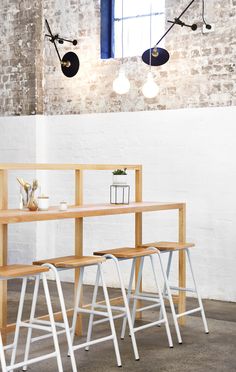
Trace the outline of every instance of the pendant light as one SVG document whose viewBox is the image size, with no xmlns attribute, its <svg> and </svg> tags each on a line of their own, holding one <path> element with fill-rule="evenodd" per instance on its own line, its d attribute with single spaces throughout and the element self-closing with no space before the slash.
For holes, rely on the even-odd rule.
<svg viewBox="0 0 236 372">
<path fill-rule="evenodd" d="M 151 52 L 152 32 L 152 5 L 150 2 L 150 40 L 149 59 L 149 71 L 147 77 L 147 79 L 142 88 L 142 92 L 145 97 L 148 98 L 155 98 L 159 91 L 159 89 L 157 85 L 154 80 L 153 75 L 151 71 L 151 59 L 152 57 Z"/>
<path fill-rule="evenodd" d="M 125 74 L 125 70 L 123 66 L 123 50 L 124 52 L 123 43 L 123 1 L 125 0 L 122 0 L 122 41 L 122 63 L 119 71 L 118 76 L 113 82 L 113 89 L 116 93 L 121 95 L 126 93 L 129 91 L 130 87 L 130 83 L 128 79 Z"/>
</svg>

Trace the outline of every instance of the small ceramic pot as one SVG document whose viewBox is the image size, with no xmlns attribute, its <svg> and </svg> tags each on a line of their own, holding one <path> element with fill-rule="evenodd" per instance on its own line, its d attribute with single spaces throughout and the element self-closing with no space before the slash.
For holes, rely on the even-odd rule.
<svg viewBox="0 0 236 372">
<path fill-rule="evenodd" d="M 49 197 L 47 196 L 39 196 L 38 199 L 38 209 L 42 211 L 44 210 L 48 210 L 49 206 Z"/>
<path fill-rule="evenodd" d="M 113 175 L 113 184 L 116 185 L 123 185 L 127 184 L 127 175 Z"/>
<path fill-rule="evenodd" d="M 59 209 L 60 211 L 64 211 L 67 210 L 68 206 L 67 207 L 67 202 L 60 202 Z"/>
</svg>

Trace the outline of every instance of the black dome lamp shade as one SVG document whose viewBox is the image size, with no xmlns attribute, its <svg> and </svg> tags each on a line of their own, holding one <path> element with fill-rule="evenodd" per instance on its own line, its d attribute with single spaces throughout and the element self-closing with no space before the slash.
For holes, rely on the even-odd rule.
<svg viewBox="0 0 236 372">
<path fill-rule="evenodd" d="M 196 0 L 192 0 L 188 5 L 177 18 L 174 19 L 174 21 L 168 21 L 171 25 L 164 34 L 158 41 L 152 49 L 151 47 L 151 60 L 150 57 L 150 49 L 148 49 L 142 54 L 142 58 L 143 62 L 149 65 L 154 66 L 159 66 L 164 64 L 168 61 L 170 57 L 169 53 L 166 49 L 158 47 L 159 44 L 175 25 L 180 25 L 182 28 L 183 26 L 190 27 L 194 32 L 197 28 L 197 24 L 189 25 L 188 25 L 181 21 L 180 19 L 183 15 L 193 3 Z"/>
<path fill-rule="evenodd" d="M 143 53 L 142 58 L 143 62 L 144 62 L 149 65 L 154 66 L 159 66 L 165 64 L 169 59 L 169 53 L 166 49 L 155 46 L 154 48 L 151 48 L 151 61 L 150 58 L 150 49 L 148 49 Z"/>
<path fill-rule="evenodd" d="M 59 37 L 59 35 L 58 34 L 54 35 L 52 33 L 49 24 L 47 20 L 45 20 L 46 26 L 49 33 L 44 36 L 51 38 L 49 40 L 53 43 L 58 57 L 60 62 L 62 73 L 67 77 L 72 77 L 76 75 L 79 69 L 80 65 L 79 59 L 77 55 L 73 52 L 68 52 L 61 58 L 55 41 L 58 41 L 59 44 L 63 44 L 65 42 L 63 41 L 71 43 L 75 46 L 77 45 L 77 40 L 70 40 Z"/>
<path fill-rule="evenodd" d="M 63 56 L 61 65 L 61 69 L 65 76 L 70 77 L 72 77 L 76 75 L 79 69 L 80 64 L 79 60 L 77 56 L 74 52 L 68 52 Z"/>
</svg>

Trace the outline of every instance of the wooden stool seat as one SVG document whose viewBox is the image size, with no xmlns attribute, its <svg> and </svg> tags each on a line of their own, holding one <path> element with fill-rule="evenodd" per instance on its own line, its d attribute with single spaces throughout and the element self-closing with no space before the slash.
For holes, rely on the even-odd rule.
<svg viewBox="0 0 236 372">
<path fill-rule="evenodd" d="M 158 249 L 160 251 L 172 251 L 185 249 L 190 248 L 195 246 L 195 244 L 193 243 L 188 243 L 170 242 L 150 242 L 152 243 L 142 244 L 142 248 L 154 247 Z"/>
<path fill-rule="evenodd" d="M 131 259 L 131 258 L 147 256 L 148 255 L 155 253 L 154 251 L 148 251 L 145 246 L 145 248 L 141 247 L 137 248 L 127 247 L 122 247 L 124 248 L 106 249 L 108 250 L 98 251 L 94 252 L 94 255 L 102 256 L 107 254 L 111 254 L 117 258 Z"/>
<path fill-rule="evenodd" d="M 13 264 L 15 265 L 10 265 L 0 266 L 0 279 L 1 277 L 6 278 L 14 278 L 28 276 L 33 275 L 37 275 L 43 272 L 47 272 L 49 269 L 46 267 L 44 267 L 29 265 Z"/>
<path fill-rule="evenodd" d="M 33 265 L 42 265 L 46 263 L 50 264 L 56 267 L 57 268 L 76 268 L 86 266 L 97 265 L 95 264 L 101 263 L 105 261 L 105 258 L 92 256 L 63 256 L 65 257 L 54 258 L 37 261 L 33 262 Z"/>
</svg>

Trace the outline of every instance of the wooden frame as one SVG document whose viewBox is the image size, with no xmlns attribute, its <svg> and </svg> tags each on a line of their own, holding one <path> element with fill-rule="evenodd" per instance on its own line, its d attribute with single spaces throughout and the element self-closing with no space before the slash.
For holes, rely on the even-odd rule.
<svg viewBox="0 0 236 372">
<path fill-rule="evenodd" d="M 2 337 L 4 344 L 6 341 L 6 336 L 7 314 L 7 281 L 1 281 L 0 284 L 0 329 L 2 329 Z M 7 171 L 0 169 L 0 209 L 7 209 L 8 203 L 8 190 L 7 175 Z M 2 266 L 7 264 L 7 240 L 8 236 L 7 232 L 8 228 L 7 224 L 0 224 L 0 265 Z"/>
<path fill-rule="evenodd" d="M 83 255 L 83 217 L 118 214 L 135 213 L 135 246 L 142 245 L 142 213 L 150 211 L 171 210 L 175 209 L 179 211 L 179 242 L 185 242 L 186 228 L 186 211 L 184 203 L 170 203 L 142 202 L 142 165 L 112 164 L 19 164 L 16 163 L 12 164 L 0 164 L 0 265 L 7 265 L 7 224 L 12 223 L 73 218 L 75 219 L 75 255 Z M 59 212 L 57 207 L 53 207 L 46 211 L 34 212 L 22 211 L 14 209 L 7 209 L 8 201 L 8 188 L 7 184 L 8 172 L 11 170 L 73 170 L 75 173 L 75 206 L 71 206 L 67 211 Z M 128 205 L 112 205 L 108 204 L 88 205 L 83 205 L 83 172 L 86 170 L 113 170 L 118 168 L 124 168 L 135 171 L 135 202 Z M 0 287 L 0 329 L 2 330 L 3 336 L 14 329 L 13 325 L 7 325 L 7 284 L 3 281 Z M 186 269 L 185 256 L 181 251 L 179 257 L 179 287 L 185 286 Z M 180 292 L 178 301 L 179 305 L 179 309 L 182 313 L 185 309 L 185 294 Z M 80 317 L 77 324 L 77 333 L 82 333 L 82 323 Z M 179 320 L 184 324 L 184 317 Z M 57 319 L 60 319 L 60 314 L 57 314 Z M 75 275 L 78 276 L 79 270 L 77 270 Z M 68 314 L 72 313 L 69 309 Z M 139 263 L 136 264 L 138 269 Z"/>
</svg>

